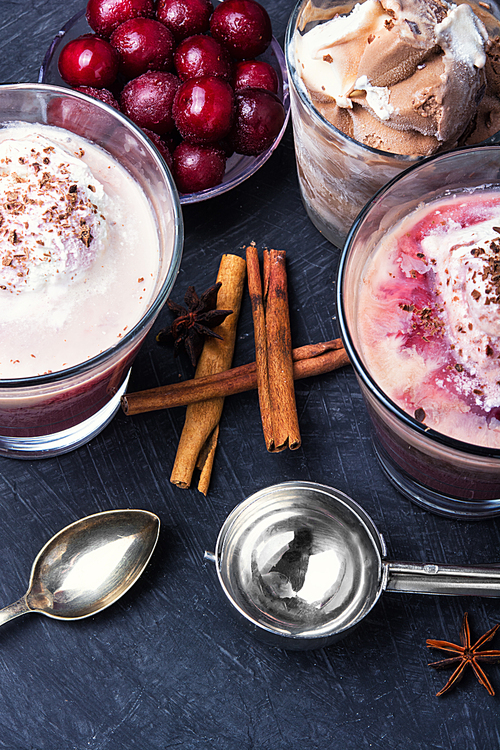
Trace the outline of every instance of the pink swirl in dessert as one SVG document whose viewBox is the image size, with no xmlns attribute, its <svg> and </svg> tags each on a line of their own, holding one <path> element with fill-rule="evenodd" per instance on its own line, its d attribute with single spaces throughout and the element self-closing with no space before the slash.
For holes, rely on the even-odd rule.
<svg viewBox="0 0 500 750">
<path fill-rule="evenodd" d="M 369 371 L 382 389 L 392 400 L 417 420 L 448 436 L 474 444 L 500 448 L 500 194 L 492 192 L 468 193 L 421 208 L 406 218 L 386 235 L 377 248 L 364 272 L 359 311 L 359 331 L 363 355 Z"/>
<path fill-rule="evenodd" d="M 16 293 L 26 290 L 39 289 L 42 284 L 68 282 L 67 276 L 81 273 L 90 268 L 98 256 L 104 252 L 107 234 L 105 217 L 103 213 L 104 193 L 102 186 L 82 160 L 83 150 L 72 155 L 42 137 L 28 137 L 16 140 L 8 139 L 0 143 L 0 290 Z"/>
</svg>

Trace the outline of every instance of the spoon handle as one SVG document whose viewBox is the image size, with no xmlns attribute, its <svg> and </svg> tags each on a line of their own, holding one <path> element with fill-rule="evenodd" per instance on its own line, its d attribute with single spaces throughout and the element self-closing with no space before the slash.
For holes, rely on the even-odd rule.
<svg viewBox="0 0 500 750">
<path fill-rule="evenodd" d="M 32 611 L 29 607 L 26 600 L 26 596 L 23 596 L 22 598 L 15 602 L 0 610 L 0 626 L 9 621 L 17 617 L 25 614 Z"/>
</svg>

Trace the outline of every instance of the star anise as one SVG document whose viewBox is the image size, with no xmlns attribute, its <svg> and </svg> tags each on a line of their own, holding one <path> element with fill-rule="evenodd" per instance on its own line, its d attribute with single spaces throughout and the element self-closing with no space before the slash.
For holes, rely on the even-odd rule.
<svg viewBox="0 0 500 750">
<path fill-rule="evenodd" d="M 192 363 L 195 367 L 203 347 L 205 337 L 222 338 L 219 334 L 212 330 L 223 322 L 227 316 L 231 314 L 233 310 L 224 310 L 216 309 L 218 292 L 222 284 L 218 282 L 210 288 L 199 297 L 193 286 L 189 286 L 184 298 L 185 307 L 167 299 L 167 305 L 176 318 L 169 328 L 162 329 L 156 336 L 156 340 L 160 343 L 174 342 L 174 353 L 176 357 L 180 349 L 183 345 Z"/>
<path fill-rule="evenodd" d="M 483 645 L 492 639 L 500 626 L 500 624 L 495 625 L 482 636 L 471 646 L 470 631 L 467 614 L 465 612 L 460 630 L 460 639 L 461 645 L 450 643 L 446 641 L 429 639 L 425 642 L 429 648 L 434 648 L 449 652 L 455 653 L 455 656 L 429 664 L 436 669 L 444 669 L 456 666 L 455 670 L 446 684 L 436 695 L 440 696 L 452 687 L 460 680 L 467 665 L 471 666 L 479 681 L 487 690 L 490 695 L 494 696 L 495 692 L 486 674 L 479 664 L 479 661 L 492 664 L 500 663 L 500 650 L 479 650 Z"/>
</svg>

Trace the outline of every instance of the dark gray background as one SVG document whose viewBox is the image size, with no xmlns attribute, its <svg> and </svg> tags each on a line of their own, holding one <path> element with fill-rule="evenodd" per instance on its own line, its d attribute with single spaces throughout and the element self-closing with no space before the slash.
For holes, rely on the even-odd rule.
<svg viewBox="0 0 500 750">
<path fill-rule="evenodd" d="M 60 458 L 22 462 L 0 458 L 0 605 L 6 605 L 24 594 L 33 558 L 48 538 L 66 524 L 99 510 L 131 506 L 154 510 L 163 520 L 159 545 L 143 578 L 120 602 L 94 618 L 68 624 L 32 614 L 3 626 L 0 635 L 0 748 L 11 750 L 151 750 L 177 748 L 188 750 L 272 750 L 394 748 L 484 750 L 500 747 L 499 697 L 490 697 L 470 673 L 453 692 L 439 699 L 434 695 L 448 677 L 426 666 L 440 654 L 426 650 L 426 637 L 456 640 L 463 612 L 469 611 L 474 637 L 500 619 L 500 604 L 494 600 L 385 594 L 357 631 L 339 644 L 323 650 L 298 653 L 269 648 L 246 633 L 227 614 L 212 564 L 203 560 L 204 549 L 213 549 L 219 528 L 234 505 L 266 484 L 295 479 L 322 481 L 346 492 L 364 506 L 384 535 L 392 559 L 481 564 L 500 560 L 499 521 L 457 522 L 432 515 L 400 496 L 384 477 L 371 448 L 366 413 L 350 368 L 296 384 L 303 445 L 299 451 L 268 456 L 263 445 L 256 393 L 227 398 L 209 497 L 175 488 L 168 481 L 185 412 L 181 409 L 128 418 L 121 414 L 87 446 Z M 248 242 L 287 249 L 294 345 L 329 339 L 337 335 L 334 287 L 339 251 L 323 239 L 306 217 L 297 188 L 291 127 L 276 153 L 259 173 L 228 195 L 184 209 L 186 237 L 184 259 L 172 297 L 180 302 L 189 283 L 201 291 L 213 282 L 222 252 L 239 252 Z M 78 0 L 0 0 L 0 68 L 2 81 L 35 81 L 44 52 L 62 24 L 83 6 Z M 188 366 L 154 343 L 154 333 L 171 319 L 165 309 L 134 365 L 131 389 L 151 387 L 192 374 Z M 254 359 L 250 303 L 245 297 L 234 359 L 239 364 Z M 277 39 L 282 42 L 292 2 L 266 0 Z M 500 665 L 487 670 L 500 694 Z"/>
</svg>

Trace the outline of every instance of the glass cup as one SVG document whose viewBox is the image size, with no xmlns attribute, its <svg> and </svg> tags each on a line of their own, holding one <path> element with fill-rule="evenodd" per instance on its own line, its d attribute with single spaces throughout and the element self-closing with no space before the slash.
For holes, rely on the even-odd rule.
<svg viewBox="0 0 500 750">
<path fill-rule="evenodd" d="M 348 13 L 354 3 L 347 3 L 343 0 L 299 0 L 288 22 L 285 40 L 285 55 L 289 78 L 291 110 L 299 185 L 304 206 L 309 217 L 318 230 L 333 244 L 341 248 L 352 224 L 361 209 L 383 185 L 421 158 L 395 154 L 367 146 L 346 135 L 325 119 L 312 103 L 296 67 L 293 39 L 295 34 L 303 32 L 308 23 L 314 23 L 331 18 L 336 7 L 339 13 Z M 485 143 L 497 143 L 500 139 L 498 133 Z M 482 15 L 480 5 L 471 0 L 470 4 Z M 493 6 L 491 12 L 497 11 Z"/>
<path fill-rule="evenodd" d="M 121 397 L 125 391 L 132 362 L 140 346 L 172 289 L 180 264 L 183 242 L 183 224 L 178 195 L 169 171 L 156 149 L 133 123 L 114 109 L 75 91 L 44 84 L 0 85 L 0 126 L 16 122 L 57 126 L 85 139 L 103 150 L 129 172 L 145 194 L 153 213 L 159 244 L 158 270 L 150 300 L 136 324 L 119 338 L 118 343 L 88 360 L 60 371 L 33 377 L 0 380 L 0 455 L 27 459 L 52 456 L 67 452 L 85 443 L 102 430 L 119 408 Z"/>
<path fill-rule="evenodd" d="M 399 221 L 418 206 L 462 190 L 484 186 L 500 191 L 500 146 L 483 146 L 476 148 L 467 148 L 428 158 L 405 171 L 380 190 L 361 212 L 349 233 L 339 265 L 337 299 L 339 319 L 344 343 L 358 380 L 372 423 L 372 438 L 376 454 L 389 479 L 406 497 L 427 509 L 443 515 L 467 519 L 482 518 L 500 514 L 500 449 L 483 447 L 456 440 L 427 427 L 399 408 L 383 391 L 371 375 L 364 360 L 357 323 L 360 291 L 366 265 L 381 238 Z"/>
</svg>

